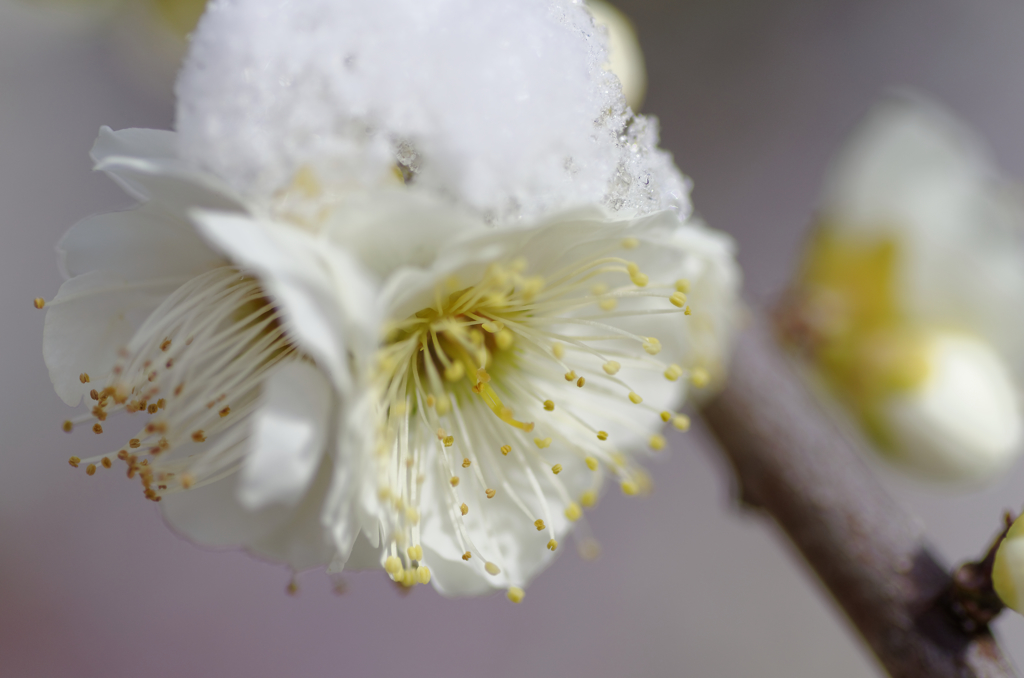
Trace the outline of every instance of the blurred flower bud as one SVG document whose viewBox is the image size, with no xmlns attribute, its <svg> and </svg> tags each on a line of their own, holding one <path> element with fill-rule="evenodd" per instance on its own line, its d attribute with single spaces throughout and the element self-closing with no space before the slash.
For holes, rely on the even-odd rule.
<svg viewBox="0 0 1024 678">
<path fill-rule="evenodd" d="M 993 566 L 992 575 L 993 588 L 1004 604 L 1018 612 L 1022 611 L 1022 602 L 1021 595 L 1024 591 L 1024 519 L 1020 516 L 1012 525 L 997 550 Z"/>
<path fill-rule="evenodd" d="M 635 111 L 639 110 L 643 102 L 646 91 L 646 72 L 643 54 L 634 28 L 630 20 L 620 11 L 610 4 L 601 0 L 589 0 L 585 3 L 597 25 L 606 28 L 608 35 L 609 62 L 607 66 L 620 80 L 627 103 Z"/>
</svg>

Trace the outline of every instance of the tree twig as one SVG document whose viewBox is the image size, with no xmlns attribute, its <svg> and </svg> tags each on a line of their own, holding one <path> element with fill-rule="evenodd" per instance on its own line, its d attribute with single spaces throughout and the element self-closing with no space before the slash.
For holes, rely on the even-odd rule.
<svg viewBox="0 0 1024 678">
<path fill-rule="evenodd" d="M 1017 676 L 984 623 L 967 627 L 949 601 L 953 579 L 932 554 L 918 525 L 884 490 L 860 457 L 857 449 L 822 410 L 789 365 L 763 323 L 750 328 L 741 336 L 727 385 L 701 412 L 735 470 L 742 500 L 767 512 L 790 538 L 893 678 L 989 678 Z"/>
</svg>

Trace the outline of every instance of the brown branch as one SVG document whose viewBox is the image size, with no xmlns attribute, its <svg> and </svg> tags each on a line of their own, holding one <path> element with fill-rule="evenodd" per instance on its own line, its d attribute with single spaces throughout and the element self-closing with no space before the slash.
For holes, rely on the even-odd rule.
<svg viewBox="0 0 1024 678">
<path fill-rule="evenodd" d="M 748 329 L 740 339 L 728 385 L 703 408 L 703 414 L 735 470 L 742 500 L 766 511 L 782 528 L 844 611 L 893 678 L 992 678 L 1018 675 L 1002 655 L 986 624 L 966 624 L 950 602 L 951 577 L 930 551 L 919 526 L 882 488 L 853 445 L 814 400 L 762 324 Z"/>
</svg>

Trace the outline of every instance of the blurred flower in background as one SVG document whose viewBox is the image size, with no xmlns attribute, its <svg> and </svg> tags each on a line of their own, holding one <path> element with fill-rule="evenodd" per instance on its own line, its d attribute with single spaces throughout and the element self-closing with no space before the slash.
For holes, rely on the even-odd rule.
<svg viewBox="0 0 1024 678">
<path fill-rule="evenodd" d="M 67 280 L 48 308 L 43 350 L 58 394 L 72 407 L 85 398 L 91 411 L 67 423 L 103 434 L 108 416 L 124 413 L 148 417 L 138 433 L 106 455 L 70 461 L 92 475 L 121 461 L 178 530 L 205 545 L 240 545 L 298 571 L 317 566 L 382 568 L 404 587 L 431 582 L 445 594 L 475 594 L 501 587 L 515 603 L 598 495 L 604 473 L 614 476 L 625 494 L 640 494 L 649 482 L 633 456 L 644 448 L 665 449 L 661 426 L 689 427 L 680 410 L 689 387 L 704 388 L 725 375 L 740 281 L 729 238 L 690 220 L 689 183 L 658 144 L 656 120 L 633 115 L 607 62 L 606 42 L 585 10 L 571 2 L 340 2 L 213 2 L 194 35 L 178 85 L 177 132 L 103 129 L 92 153 L 97 165 L 142 203 L 137 209 L 83 220 L 60 243 Z"/>
<path fill-rule="evenodd" d="M 1024 314 L 1024 210 L 1014 186 L 998 175 L 981 140 L 939 106 L 913 94 L 899 93 L 875 105 L 831 165 L 816 221 L 779 320 L 785 341 L 797 347 L 828 386 L 849 409 L 888 459 L 922 477 L 950 481 L 982 481 L 1002 472 L 1020 454 L 1022 433 L 1019 386 L 1024 368 Z"/>
</svg>

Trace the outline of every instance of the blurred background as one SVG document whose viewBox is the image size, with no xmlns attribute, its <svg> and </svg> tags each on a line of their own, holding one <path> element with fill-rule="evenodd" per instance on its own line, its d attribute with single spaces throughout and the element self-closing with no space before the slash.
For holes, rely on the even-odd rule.
<svg viewBox="0 0 1024 678">
<path fill-rule="evenodd" d="M 60 283 L 53 248 L 63 231 L 83 216 L 129 206 L 129 201 L 106 177 L 91 172 L 88 152 L 99 126 L 168 128 L 172 125 L 171 69 L 152 53 L 170 47 L 111 9 L 98 13 L 33 2 L 0 0 L 0 381 L 8 386 L 0 392 L 0 677 L 336 676 L 435 675 L 541 676 L 850 677 L 881 673 L 812 576 L 768 521 L 734 506 L 729 473 L 701 427 L 671 438 L 672 453 L 654 464 L 655 492 L 644 500 L 610 493 L 589 516 L 603 556 L 587 563 L 570 550 L 529 588 L 523 605 L 509 605 L 504 596 L 448 601 L 424 586 L 402 596 L 382 573 L 348 574 L 340 596 L 322 573 L 305 574 L 296 597 L 285 594 L 289 572 L 239 553 L 199 550 L 167 530 L 155 507 L 118 473 L 85 474 L 67 467 L 67 457 L 94 443 L 86 430 L 70 438 L 59 430 L 69 411 L 52 392 L 40 350 L 44 314 L 31 308 L 34 296 L 53 297 Z M 736 236 L 749 300 L 763 306 L 774 301 L 789 277 L 812 214 L 828 159 L 869 105 L 891 85 L 913 85 L 947 106 L 987 137 L 1003 170 L 1024 178 L 1024 4 L 1007 0 L 772 0 L 621 0 L 616 4 L 634 20 L 646 56 L 649 84 L 644 111 L 661 117 L 663 143 L 694 182 L 695 208 L 709 223 Z M 1024 505 L 1024 471 L 1019 464 L 993 486 L 970 495 L 919 484 L 871 461 L 897 498 L 921 519 L 938 552 L 951 563 L 979 556 L 999 527 L 1002 511 Z M 1024 618 L 1006 613 L 996 623 L 996 632 L 1018 664 L 1024 664 Z"/>
</svg>

